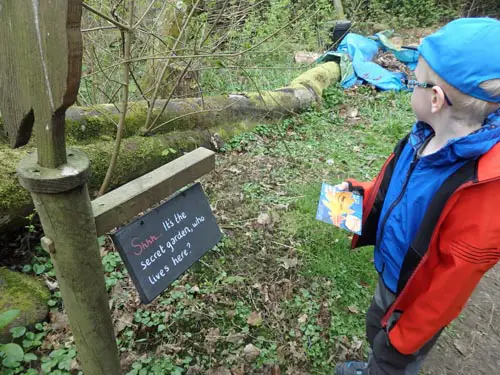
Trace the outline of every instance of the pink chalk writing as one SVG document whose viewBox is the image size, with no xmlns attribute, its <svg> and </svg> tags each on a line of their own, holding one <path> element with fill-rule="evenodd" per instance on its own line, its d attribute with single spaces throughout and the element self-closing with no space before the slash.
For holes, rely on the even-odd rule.
<svg viewBox="0 0 500 375">
<path fill-rule="evenodd" d="M 150 235 L 149 237 L 143 240 L 137 237 L 134 237 L 131 241 L 131 246 L 137 249 L 139 249 L 138 252 L 134 251 L 133 253 L 137 256 L 142 255 L 143 251 L 147 249 L 157 241 L 161 236 L 162 235 Z"/>
</svg>

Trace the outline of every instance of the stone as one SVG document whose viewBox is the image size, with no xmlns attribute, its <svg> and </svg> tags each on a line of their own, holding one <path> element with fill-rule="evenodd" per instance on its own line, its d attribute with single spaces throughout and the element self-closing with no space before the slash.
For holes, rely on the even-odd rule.
<svg viewBox="0 0 500 375">
<path fill-rule="evenodd" d="M 50 293 L 44 282 L 39 280 L 34 277 L 17 272 L 11 271 L 5 268 L 0 268 L 0 311 L 2 312 L 13 309 L 17 309 L 21 310 L 21 315 L 5 328 L 0 331 L 0 343 L 10 342 L 10 335 L 9 331 L 12 327 L 19 326 L 30 327 L 45 320 L 48 314 L 48 307 L 47 303 L 50 298 Z"/>
</svg>

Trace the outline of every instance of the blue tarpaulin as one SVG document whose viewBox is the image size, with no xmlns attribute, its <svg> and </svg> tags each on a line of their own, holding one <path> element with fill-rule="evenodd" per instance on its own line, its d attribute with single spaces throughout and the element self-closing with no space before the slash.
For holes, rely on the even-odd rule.
<svg viewBox="0 0 500 375">
<path fill-rule="evenodd" d="M 367 37 L 353 33 L 348 33 L 339 45 L 335 52 L 328 52 L 317 61 L 322 62 L 340 59 L 342 75 L 341 85 L 345 88 L 349 88 L 355 85 L 365 82 L 369 83 L 382 90 L 395 90 L 397 91 L 405 89 L 404 85 L 400 81 L 407 77 L 401 72 L 392 72 L 386 69 L 372 61 L 380 49 L 392 52 L 397 59 L 405 64 L 412 70 L 415 68 L 418 58 L 418 51 L 412 49 L 398 48 L 391 44 L 387 36 L 391 32 L 382 32 L 371 37 Z"/>
</svg>

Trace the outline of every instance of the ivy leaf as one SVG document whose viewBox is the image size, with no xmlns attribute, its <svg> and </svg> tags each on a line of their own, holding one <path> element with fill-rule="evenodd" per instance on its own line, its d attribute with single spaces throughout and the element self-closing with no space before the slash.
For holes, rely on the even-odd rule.
<svg viewBox="0 0 500 375">
<path fill-rule="evenodd" d="M 33 267 L 33 269 L 36 275 L 38 275 L 42 274 L 45 270 L 45 265 L 41 264 L 35 264 Z"/>
<path fill-rule="evenodd" d="M 31 272 L 32 268 L 32 266 L 30 265 L 24 265 L 22 271 L 22 272 L 27 273 Z"/>
<path fill-rule="evenodd" d="M 31 353 L 26 353 L 24 356 L 24 362 L 36 361 L 38 358 L 35 354 Z"/>
<path fill-rule="evenodd" d="M 0 346 L 0 351 L 4 353 L 5 360 L 9 360 L 9 364 L 12 365 L 16 362 L 20 362 L 23 360 L 24 356 L 24 352 L 22 348 L 18 344 L 12 343 L 11 343 Z M 14 366 L 8 366 L 4 364 L 5 366 L 10 367 L 16 367 Z"/>
<path fill-rule="evenodd" d="M 104 246 L 105 244 L 106 236 L 101 236 L 99 237 L 98 238 L 98 243 L 100 247 Z"/>
<path fill-rule="evenodd" d="M 14 338 L 18 338 L 23 336 L 25 334 L 26 330 L 26 328 L 21 326 L 19 327 L 15 327 L 11 329 L 10 330 L 10 331 Z"/>
<path fill-rule="evenodd" d="M 18 309 L 12 309 L 4 312 L 0 313 L 0 329 L 2 329 L 8 325 L 12 322 L 20 315 L 21 311 Z"/>
</svg>

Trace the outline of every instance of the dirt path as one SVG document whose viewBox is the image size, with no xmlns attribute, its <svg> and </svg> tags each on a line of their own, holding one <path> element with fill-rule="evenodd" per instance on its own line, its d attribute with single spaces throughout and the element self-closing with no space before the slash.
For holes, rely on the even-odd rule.
<svg viewBox="0 0 500 375">
<path fill-rule="evenodd" d="M 500 263 L 486 275 L 478 287 L 461 317 L 455 321 L 452 327 L 443 334 L 436 347 L 430 355 L 425 366 L 425 374 L 430 375 L 488 375 L 500 373 Z"/>
</svg>

